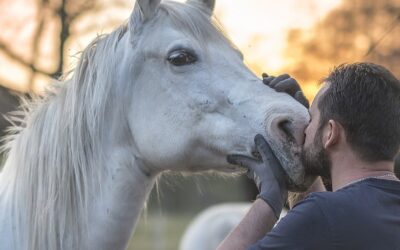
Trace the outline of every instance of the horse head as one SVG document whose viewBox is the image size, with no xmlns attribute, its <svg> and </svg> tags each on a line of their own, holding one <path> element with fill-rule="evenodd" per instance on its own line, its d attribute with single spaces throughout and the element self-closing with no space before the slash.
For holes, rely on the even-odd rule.
<svg viewBox="0 0 400 250">
<path fill-rule="evenodd" d="M 300 183 L 304 179 L 299 157 L 304 135 L 303 131 L 308 122 L 309 116 L 306 109 L 285 93 L 278 93 L 265 85 L 244 64 L 242 55 L 222 33 L 212 15 L 215 1 L 192 0 L 185 3 L 155 0 L 138 0 L 129 21 L 126 33 L 120 38 L 123 45 L 118 47 L 119 59 L 121 67 L 119 81 L 124 86 L 121 90 L 128 101 L 125 105 L 128 116 L 129 127 L 135 142 L 135 152 L 144 162 L 150 173 L 165 170 L 192 171 L 215 170 L 232 172 L 238 169 L 226 163 L 226 154 L 237 153 L 250 155 L 255 152 L 253 139 L 256 134 L 264 135 L 290 175 Z"/>
</svg>

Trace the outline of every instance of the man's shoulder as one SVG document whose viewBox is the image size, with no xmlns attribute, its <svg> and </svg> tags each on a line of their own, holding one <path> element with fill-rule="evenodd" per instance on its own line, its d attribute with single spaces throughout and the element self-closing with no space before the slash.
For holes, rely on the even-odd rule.
<svg viewBox="0 0 400 250">
<path fill-rule="evenodd" d="M 319 208 L 318 201 L 313 195 L 302 201 L 287 213 L 265 237 L 249 249 L 329 249 L 331 244 L 332 238 L 330 220 L 325 215 L 324 211 Z"/>
<path fill-rule="evenodd" d="M 391 181 L 379 179 L 367 179 L 362 181 L 348 185 L 334 192 L 315 192 L 310 194 L 306 197 L 304 201 L 318 203 L 316 204 L 322 205 L 332 203 L 332 202 L 336 204 L 339 202 L 349 202 L 354 203 L 355 199 L 361 198 L 365 198 L 365 194 L 370 197 L 375 195 L 378 198 L 384 198 L 385 194 L 389 196 L 393 194 L 394 195 L 400 197 L 400 181 Z"/>
<path fill-rule="evenodd" d="M 392 239 L 397 239 L 398 225 L 398 215 L 400 200 L 400 183 L 393 183 L 382 180 L 368 180 L 363 182 L 355 183 L 335 192 L 316 192 L 309 195 L 292 209 L 288 213 L 264 239 L 257 244 L 255 249 L 399 249 L 393 246 L 399 246 L 400 242 Z"/>
<path fill-rule="evenodd" d="M 386 212 L 393 210 L 397 210 L 400 203 L 400 182 L 391 181 L 376 179 L 370 179 L 347 186 L 335 192 L 315 192 L 310 194 L 302 201 L 297 204 L 293 209 L 300 210 L 320 210 L 326 217 L 331 219 L 337 217 L 344 218 L 347 216 L 369 216 L 371 213 L 374 214 L 379 210 Z M 376 204 L 385 204 L 385 206 L 381 206 Z"/>
<path fill-rule="evenodd" d="M 311 202 L 319 205 L 319 206 L 332 202 L 336 202 L 340 200 L 346 200 L 347 197 L 352 194 L 352 192 L 346 191 L 342 192 L 342 191 L 333 192 L 327 191 L 323 191 L 325 192 L 314 192 L 309 194 L 304 200 L 304 202 Z"/>
<path fill-rule="evenodd" d="M 311 193 L 304 198 L 305 199 L 301 201 L 294 206 L 293 209 L 297 209 L 307 207 L 315 209 L 320 209 L 324 210 L 324 207 L 329 206 L 330 203 L 334 203 L 337 204 L 338 200 L 344 200 L 344 194 L 334 192 L 330 192 L 326 191 L 324 192 L 315 192 Z"/>
</svg>

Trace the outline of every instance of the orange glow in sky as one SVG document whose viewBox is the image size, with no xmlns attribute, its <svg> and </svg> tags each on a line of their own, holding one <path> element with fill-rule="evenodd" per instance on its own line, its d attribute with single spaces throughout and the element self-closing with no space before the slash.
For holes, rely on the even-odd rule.
<svg viewBox="0 0 400 250">
<path fill-rule="evenodd" d="M 326 14 L 340 3 L 340 0 L 282 0 L 278 1 L 266 0 L 249 0 L 243 1 L 219 0 L 217 3 L 216 15 L 223 24 L 227 32 L 234 42 L 244 53 L 247 61 L 252 62 L 262 63 L 261 67 L 265 70 L 276 74 L 285 64 L 285 59 L 282 55 L 286 45 L 286 34 L 289 29 L 298 28 L 305 29 L 310 28 L 316 22 L 322 19 Z"/>
</svg>

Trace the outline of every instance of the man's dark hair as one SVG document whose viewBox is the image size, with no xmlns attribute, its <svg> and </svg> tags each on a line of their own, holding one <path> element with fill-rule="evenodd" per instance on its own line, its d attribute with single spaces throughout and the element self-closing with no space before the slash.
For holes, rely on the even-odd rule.
<svg viewBox="0 0 400 250">
<path fill-rule="evenodd" d="M 344 128 L 347 140 L 349 144 L 353 149 L 363 160 L 371 162 L 393 160 L 399 151 L 400 143 L 400 82 L 392 73 L 382 66 L 370 63 L 357 63 L 353 64 L 344 64 L 335 68 L 324 81 L 330 86 L 319 99 L 318 107 L 320 111 L 320 128 L 330 119 L 338 121 Z"/>
</svg>

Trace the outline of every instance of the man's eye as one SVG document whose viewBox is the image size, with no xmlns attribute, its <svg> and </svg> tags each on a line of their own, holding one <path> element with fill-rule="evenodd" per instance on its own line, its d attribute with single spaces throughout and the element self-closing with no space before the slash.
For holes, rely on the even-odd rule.
<svg viewBox="0 0 400 250">
<path fill-rule="evenodd" d="M 184 50 L 176 50 L 178 51 L 173 51 L 169 56 L 167 60 L 172 64 L 175 66 L 182 66 L 192 64 L 196 62 L 197 61 L 197 57 L 192 53 L 188 51 Z"/>
</svg>

